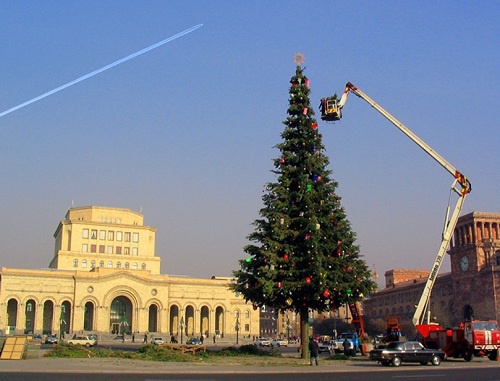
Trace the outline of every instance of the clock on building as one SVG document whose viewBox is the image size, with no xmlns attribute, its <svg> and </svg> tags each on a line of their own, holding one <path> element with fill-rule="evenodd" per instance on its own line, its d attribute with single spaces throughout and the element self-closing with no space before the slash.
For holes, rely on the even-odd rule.
<svg viewBox="0 0 500 381">
<path fill-rule="evenodd" d="M 467 271 L 469 267 L 469 261 L 467 256 L 463 256 L 460 261 L 460 267 L 463 272 Z"/>
</svg>

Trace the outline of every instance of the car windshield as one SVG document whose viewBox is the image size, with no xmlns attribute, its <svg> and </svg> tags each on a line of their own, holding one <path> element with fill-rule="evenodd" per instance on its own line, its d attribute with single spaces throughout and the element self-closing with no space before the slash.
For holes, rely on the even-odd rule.
<svg viewBox="0 0 500 381">
<path fill-rule="evenodd" d="M 473 323 L 474 329 L 474 330 L 478 331 L 479 330 L 486 330 L 491 331 L 498 330 L 498 323 L 493 321 L 479 321 Z"/>
<path fill-rule="evenodd" d="M 341 339 L 342 338 L 346 339 L 345 338 L 349 339 L 350 338 L 354 338 L 355 336 L 355 334 L 351 333 L 345 333 L 341 335 Z"/>
</svg>

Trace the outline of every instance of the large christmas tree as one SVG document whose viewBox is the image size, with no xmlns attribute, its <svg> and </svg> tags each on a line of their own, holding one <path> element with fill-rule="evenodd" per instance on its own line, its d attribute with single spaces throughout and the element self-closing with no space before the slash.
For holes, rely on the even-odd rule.
<svg viewBox="0 0 500 381">
<path fill-rule="evenodd" d="M 374 289 L 375 285 L 365 261 L 360 258 L 359 249 L 355 244 L 355 237 L 340 201 L 340 196 L 335 192 L 338 185 L 331 177 L 331 171 L 327 169 L 329 161 L 324 152 L 324 148 L 309 97 L 310 92 L 309 81 L 298 62 L 295 75 L 290 80 L 288 118 L 282 123 L 286 126 L 281 135 L 283 141 L 276 146 L 281 153 L 274 163 L 277 181 L 266 184 L 262 199 L 265 206 L 260 210 L 261 218 L 254 221 L 255 231 L 247 237 L 252 243 L 243 248 L 249 257 L 240 261 L 241 269 L 233 272 L 237 280 L 232 288 L 257 308 L 266 305 L 281 311 L 292 310 L 300 313 L 302 356 L 307 356 L 309 310 L 321 311 L 335 310 L 344 303 L 353 303 L 360 300 Z"/>
</svg>

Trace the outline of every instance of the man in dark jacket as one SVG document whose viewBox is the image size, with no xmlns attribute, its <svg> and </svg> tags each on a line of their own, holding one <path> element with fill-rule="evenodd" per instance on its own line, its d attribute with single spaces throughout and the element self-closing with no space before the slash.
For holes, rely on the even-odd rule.
<svg viewBox="0 0 500 381">
<path fill-rule="evenodd" d="M 347 338 L 346 338 L 343 343 L 344 354 L 345 356 L 349 356 L 350 354 L 350 343 Z"/>
<path fill-rule="evenodd" d="M 314 365 L 313 364 L 313 359 L 315 360 L 315 364 L 318 365 L 319 365 L 319 347 L 317 342 L 311 337 L 310 338 L 309 342 L 310 360 L 310 366 Z"/>
</svg>

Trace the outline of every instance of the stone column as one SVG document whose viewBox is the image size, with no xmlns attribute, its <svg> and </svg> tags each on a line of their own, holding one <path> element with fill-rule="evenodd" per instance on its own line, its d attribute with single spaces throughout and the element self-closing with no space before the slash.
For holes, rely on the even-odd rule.
<svg viewBox="0 0 500 381">
<path fill-rule="evenodd" d="M 18 310 L 16 322 L 16 334 L 24 334 L 25 327 L 26 321 L 26 310 L 25 312 L 26 305 L 22 302 L 18 304 Z"/>
<path fill-rule="evenodd" d="M 43 329 L 43 320 L 44 308 L 43 304 L 36 304 L 35 307 L 35 318 L 33 324 L 34 322 L 34 333 L 40 331 L 40 333 Z"/>
</svg>

